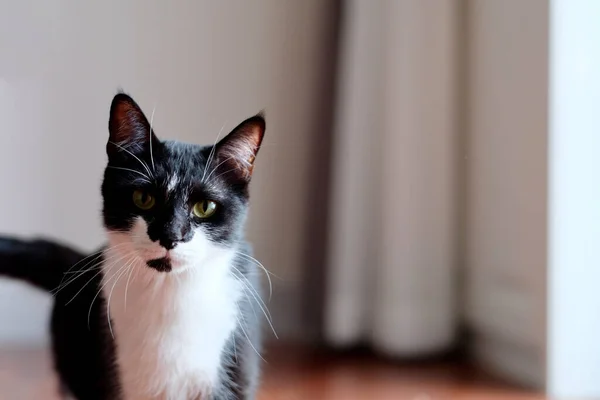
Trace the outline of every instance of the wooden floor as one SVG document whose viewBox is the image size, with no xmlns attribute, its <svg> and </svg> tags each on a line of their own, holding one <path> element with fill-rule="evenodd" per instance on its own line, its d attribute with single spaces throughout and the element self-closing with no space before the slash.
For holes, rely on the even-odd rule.
<svg viewBox="0 0 600 400">
<path fill-rule="evenodd" d="M 352 355 L 340 356 L 321 351 L 309 351 L 290 348 L 269 351 L 265 356 L 268 362 L 265 367 L 263 387 L 258 400 L 443 400 L 451 399 L 470 400 L 541 400 L 545 397 L 503 384 L 485 377 L 466 366 L 458 366 L 452 362 L 398 365 L 378 360 L 366 355 Z M 57 400 L 56 382 L 50 367 L 49 355 L 43 351 L 0 351 L 0 400 Z"/>
<path fill-rule="evenodd" d="M 464 400 L 542 400 L 546 397 L 527 390 L 510 386 L 483 374 L 466 365 L 459 365 L 455 362 L 427 362 L 402 365 L 377 359 L 366 354 L 336 355 L 326 351 L 311 351 L 285 348 L 268 353 L 265 357 L 269 362 L 265 368 L 264 384 L 259 400 L 447 400 L 451 399 Z"/>
</svg>

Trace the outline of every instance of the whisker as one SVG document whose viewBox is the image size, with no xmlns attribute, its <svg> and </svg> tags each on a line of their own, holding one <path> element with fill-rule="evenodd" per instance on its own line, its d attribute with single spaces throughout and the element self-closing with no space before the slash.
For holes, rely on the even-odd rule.
<svg viewBox="0 0 600 400">
<path fill-rule="evenodd" d="M 110 141 L 108 142 L 116 146 L 117 146 L 124 151 L 125 151 L 133 157 L 145 168 L 148 173 L 149 176 L 153 177 L 153 175 L 148 166 L 140 159 L 137 156 L 127 149 L 119 144 L 115 142 Z"/>
<path fill-rule="evenodd" d="M 140 175 L 145 178 L 146 178 L 145 181 L 149 183 L 152 183 L 149 177 L 145 174 L 139 171 L 132 169 L 121 167 L 112 166 L 108 165 L 107 168 L 122 170 L 139 174 Z"/>
<path fill-rule="evenodd" d="M 201 182 L 205 183 L 204 182 L 206 171 L 209 167 L 215 152 L 216 145 L 223 130 L 227 122 L 227 120 L 222 126 L 217 136 L 209 154 L 203 174 L 201 181 Z"/>
<path fill-rule="evenodd" d="M 272 296 L 272 283 L 270 275 L 272 274 L 271 272 L 266 269 L 262 263 L 255 258 L 249 255 L 242 252 L 236 250 L 236 253 L 242 256 L 247 258 L 249 260 L 254 262 L 264 271 L 269 283 L 269 301 L 271 300 Z M 273 274 L 276 278 L 277 276 Z"/>
<path fill-rule="evenodd" d="M 241 279 L 240 283 L 244 285 L 246 289 L 250 290 L 251 294 L 252 294 L 254 299 L 259 305 L 265 316 L 268 320 L 272 319 L 270 312 L 266 304 L 256 289 L 252 284 L 243 274 L 240 270 L 233 266 L 232 265 L 233 270 L 231 271 L 233 275 L 232 276 L 237 279 Z M 239 276 L 234 273 L 234 272 L 238 272 Z"/>
<path fill-rule="evenodd" d="M 65 272 L 62 274 L 66 274 L 71 273 L 71 270 L 78 265 L 88 259 L 92 257 L 96 256 L 94 259 L 98 258 L 107 250 L 115 249 L 122 246 L 129 244 L 127 243 L 121 243 L 116 245 L 103 248 L 98 251 L 91 254 L 85 257 L 74 264 Z M 85 266 L 89 265 L 89 261 L 83 268 L 85 268 Z M 74 271 L 75 272 L 80 271 L 83 269 L 78 269 L 80 270 Z"/>
<path fill-rule="evenodd" d="M 83 268 L 76 271 L 67 271 L 68 274 L 78 273 L 78 275 L 70 279 L 63 284 L 62 281 L 57 288 L 52 290 L 50 293 L 55 296 L 62 290 L 83 275 L 88 272 L 97 269 L 96 267 L 100 266 L 101 267 L 103 263 L 107 263 L 117 257 L 120 254 L 115 254 L 96 262 L 104 254 L 100 254 L 92 260 L 85 264 Z M 88 267 L 91 263 L 95 263 L 89 267 Z M 117 247 L 116 245 L 110 249 Z"/>
<path fill-rule="evenodd" d="M 50 294 L 55 295 L 67 286 L 81 275 L 84 274 L 91 269 L 95 268 L 101 263 L 97 263 L 98 259 L 102 257 L 102 254 L 95 257 L 91 260 L 86 263 L 82 268 L 72 271 L 71 270 L 74 266 L 70 268 L 67 272 L 63 272 L 63 275 L 57 287 L 56 287 L 50 291 Z M 72 277 L 65 282 L 65 278 L 66 278 L 68 274 L 79 274 L 78 276 Z M 91 267 L 87 268 L 91 263 L 95 263 Z"/>
<path fill-rule="evenodd" d="M 84 268 L 92 262 L 93 262 L 99 258 L 106 249 L 102 249 L 89 255 L 78 261 L 74 264 L 65 272 L 62 274 L 68 274 L 74 268 L 81 263 L 87 260 L 92 257 L 99 255 L 100 256 L 93 258 L 95 259 L 85 264 Z M 108 247 L 111 249 L 127 244 L 128 243 L 123 243 L 113 246 Z M 65 277 L 63 276 L 59 285 L 57 288 L 61 286 L 63 282 Z M 74 272 L 78 272 L 82 270 L 81 268 L 80 270 Z"/>
<path fill-rule="evenodd" d="M 253 344 L 244 328 L 244 327 L 240 320 L 238 316 L 236 314 L 236 318 L 241 329 L 248 342 L 248 343 L 258 356 L 266 363 L 266 361 L 261 355 L 258 351 Z"/>
<path fill-rule="evenodd" d="M 109 278 L 106 281 L 100 288 L 92 300 L 88 311 L 87 321 L 88 323 L 88 329 L 90 329 L 90 320 L 91 312 L 93 305 L 95 301 L 98 296 L 107 285 L 114 276 L 119 273 L 123 267 L 121 267 L 118 271 Z M 129 252 L 131 253 L 126 254 L 127 257 L 131 256 L 134 252 Z M 113 268 L 115 264 L 111 267 L 111 269 Z"/>
<path fill-rule="evenodd" d="M 89 255 L 83 258 L 72 265 L 67 271 L 68 272 L 72 270 L 73 268 L 89 258 L 99 254 L 103 252 L 105 250 L 103 249 L 100 250 Z"/>
<path fill-rule="evenodd" d="M 130 270 L 126 283 L 124 299 L 124 311 L 126 312 L 127 303 L 128 287 L 133 271 L 136 269 L 137 265 L 135 264 L 134 263 L 130 269 Z"/>
<path fill-rule="evenodd" d="M 113 292 L 116 285 L 122 276 L 128 272 L 128 268 L 130 268 L 131 262 L 132 264 L 135 260 L 136 259 L 132 259 L 122 267 L 119 271 L 123 270 L 120 275 L 116 277 L 108 297 L 106 308 L 107 319 L 109 328 L 111 335 L 111 336 L 114 340 L 114 335 L 110 318 L 110 303 L 112 295 Z"/>
<path fill-rule="evenodd" d="M 209 180 L 211 176 L 221 165 L 230 160 L 236 158 L 233 156 L 231 156 L 222 161 L 216 166 L 215 166 L 211 172 L 206 178 L 206 180 Z"/>
<path fill-rule="evenodd" d="M 84 270 L 80 269 L 73 271 L 64 272 L 64 274 L 69 275 L 71 274 L 84 273 L 88 271 L 93 270 L 98 268 L 97 263 L 96 265 L 89 268 L 87 268 Z M 99 256 L 94 259 L 94 260 L 98 260 L 97 259 Z"/>
<path fill-rule="evenodd" d="M 264 308 L 262 305 L 260 301 L 259 300 L 260 296 L 255 295 L 250 288 L 251 286 L 244 284 L 250 291 L 250 293 L 255 300 L 259 306 L 265 317 L 268 323 L 276 338 L 279 339 L 279 338 L 273 325 L 272 322 L 270 313 L 267 313 L 266 306 L 266 304 Z M 236 271 L 241 274 L 241 273 L 237 268 L 233 267 Z M 243 279 L 247 279 L 241 275 Z M 243 280 L 239 282 L 243 283 Z"/>
<path fill-rule="evenodd" d="M 242 256 L 246 257 L 251 261 L 255 262 L 258 266 L 262 267 L 263 271 L 271 276 L 280 280 L 283 280 L 283 278 L 272 272 L 266 269 L 262 263 L 258 260 L 252 256 L 249 255 L 238 250 L 235 250 L 236 253 Z"/>
<path fill-rule="evenodd" d="M 150 123 L 149 141 L 150 143 L 150 154 L 152 166 L 153 171 L 155 171 L 155 167 L 153 157 L 152 135 L 153 131 L 153 121 L 155 113 L 156 107 L 157 105 L 155 104 L 152 111 Z"/>
<path fill-rule="evenodd" d="M 90 267 L 83 270 L 74 271 L 73 273 L 77 273 L 77 275 L 71 278 L 65 283 L 62 285 L 58 287 L 53 291 L 49 292 L 54 296 L 55 296 L 64 289 L 76 280 L 87 273 L 98 269 L 102 265 L 103 261 L 99 261 L 94 264 Z"/>
<path fill-rule="evenodd" d="M 221 174 L 215 176 L 214 179 L 216 179 L 220 177 L 221 176 L 233 171 L 237 170 L 237 168 L 233 168 L 231 169 L 230 169 L 222 173 L 219 173 Z"/>
<path fill-rule="evenodd" d="M 250 306 L 255 317 L 255 320 L 258 320 L 258 316 L 256 312 L 255 308 L 249 296 L 248 295 L 248 291 L 245 286 L 244 289 L 244 295 L 247 301 Z M 244 282 L 234 274 L 231 275 L 242 285 L 244 285 Z"/>
<path fill-rule="evenodd" d="M 65 305 L 65 306 L 72 302 L 84 289 L 90 282 L 100 274 L 104 271 L 101 268 L 97 273 L 92 276 L 86 283 L 86 284 L 82 286 L 79 290 Z M 111 263 L 106 272 L 108 274 L 114 267 L 119 262 L 124 258 L 130 255 L 132 253 L 128 253 L 115 261 Z M 88 320 L 88 326 L 89 324 L 89 318 Z"/>
</svg>

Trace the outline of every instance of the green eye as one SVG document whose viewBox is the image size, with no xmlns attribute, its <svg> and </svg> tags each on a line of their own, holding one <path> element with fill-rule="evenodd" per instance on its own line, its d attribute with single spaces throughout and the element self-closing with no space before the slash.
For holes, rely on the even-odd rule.
<svg viewBox="0 0 600 400">
<path fill-rule="evenodd" d="M 204 219 L 211 217 L 215 213 L 217 208 L 217 204 L 213 201 L 209 200 L 203 200 L 196 203 L 193 208 L 193 212 L 196 217 Z"/>
<path fill-rule="evenodd" d="M 155 204 L 155 199 L 151 195 L 144 191 L 140 190 L 135 190 L 133 193 L 133 201 L 135 205 L 139 208 L 143 210 L 148 210 L 152 208 Z"/>
</svg>

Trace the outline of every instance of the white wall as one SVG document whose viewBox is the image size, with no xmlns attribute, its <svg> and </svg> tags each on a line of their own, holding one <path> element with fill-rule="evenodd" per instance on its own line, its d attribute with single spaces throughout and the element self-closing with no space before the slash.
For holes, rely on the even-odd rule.
<svg viewBox="0 0 600 400">
<path fill-rule="evenodd" d="M 465 159 L 467 192 L 465 197 L 467 290 L 467 318 L 475 336 L 474 350 L 477 357 L 500 373 L 527 384 L 543 387 L 545 376 L 545 322 L 547 182 L 548 5 L 546 1 L 497 0 L 470 0 L 467 4 L 467 40 L 466 83 L 467 87 L 466 120 L 467 137 Z"/>
<path fill-rule="evenodd" d="M 468 10 L 469 40 L 467 122 L 468 134 L 467 225 L 468 309 L 469 322 L 475 333 L 475 354 L 488 365 L 514 380 L 546 389 L 554 398 L 600 398 L 600 291 L 600 188 L 598 177 L 600 169 L 600 1 L 590 0 L 517 1 L 470 0 Z"/>
<path fill-rule="evenodd" d="M 249 235 L 255 244 L 257 256 L 282 279 L 276 293 L 293 293 L 278 303 L 283 305 L 279 314 L 293 320 L 299 314 L 287 307 L 299 307 L 300 283 L 309 208 L 305 206 L 306 193 L 310 190 L 310 153 L 319 138 L 314 122 L 318 112 L 323 62 L 331 5 L 317 0 L 294 2 L 267 0 L 249 2 L 121 1 L 82 2 L 71 0 L 0 0 L 0 138 L 0 180 L 3 190 L 0 199 L 0 232 L 26 235 L 43 234 L 63 239 L 89 250 L 99 246 L 103 239 L 99 216 L 100 201 L 99 184 L 105 158 L 104 147 L 107 136 L 108 103 L 119 86 L 132 94 L 149 114 L 156 105 L 154 124 L 160 136 L 201 143 L 212 143 L 224 123 L 226 131 L 248 116 L 266 107 L 268 123 L 267 139 L 257 162 Z M 0 343 L 43 343 L 49 300 L 17 285 L 0 282 Z M 295 321 L 281 321 L 284 326 Z"/>
<path fill-rule="evenodd" d="M 549 223 L 549 298 L 548 384 L 550 393 L 559 398 L 600 398 L 600 218 L 600 2 L 593 0 L 553 0 L 551 10 L 551 76 L 550 118 Z"/>
</svg>

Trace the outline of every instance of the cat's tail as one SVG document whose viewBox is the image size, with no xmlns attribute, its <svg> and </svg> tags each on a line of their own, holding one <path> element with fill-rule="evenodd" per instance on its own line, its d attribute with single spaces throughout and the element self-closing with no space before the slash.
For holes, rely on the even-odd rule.
<svg viewBox="0 0 600 400">
<path fill-rule="evenodd" d="M 63 277 L 65 271 L 84 258 L 82 254 L 66 246 L 46 240 L 40 239 L 28 241 L 11 238 L 0 237 L 0 275 L 24 280 L 40 288 L 50 291 L 58 287 Z"/>
</svg>

